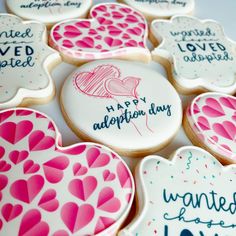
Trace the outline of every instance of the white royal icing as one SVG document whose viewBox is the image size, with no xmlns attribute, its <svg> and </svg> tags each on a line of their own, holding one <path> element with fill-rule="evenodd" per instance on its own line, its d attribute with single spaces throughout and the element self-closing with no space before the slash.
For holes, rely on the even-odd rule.
<svg viewBox="0 0 236 236">
<path fill-rule="evenodd" d="M 194 0 L 123 0 L 123 2 L 135 8 L 144 14 L 151 17 L 152 18 L 165 18 L 170 17 L 177 14 L 188 14 L 192 12 L 194 8 Z"/>
<path fill-rule="evenodd" d="M 232 165 L 224 168 L 216 159 L 207 152 L 202 149 L 190 146 L 178 149 L 171 162 L 159 156 L 150 156 L 142 160 L 137 170 L 136 175 L 137 186 L 139 187 L 138 192 L 140 210 L 133 222 L 122 231 L 118 236 L 153 236 L 160 235 L 169 236 L 173 235 L 178 236 L 234 236 L 236 224 L 235 218 L 236 208 L 236 193 L 234 185 L 236 180 L 235 171 L 236 173 L 236 166 Z"/>
<path fill-rule="evenodd" d="M 122 150 L 128 152 L 136 152 L 144 150 L 148 152 L 152 152 L 151 148 L 157 148 L 170 140 L 178 130 L 181 124 L 182 114 L 181 102 L 178 94 L 165 78 L 155 71 L 141 64 L 117 60 L 104 60 L 89 63 L 81 67 L 76 71 L 66 80 L 62 89 L 61 98 L 62 105 L 69 120 L 76 129 L 92 139 L 110 146 L 118 150 Z"/>
<path fill-rule="evenodd" d="M 31 19 L 40 21 L 47 24 L 52 24 L 57 22 L 63 20 L 70 18 L 85 17 L 88 11 L 92 4 L 92 0 L 35 0 L 23 0 L 19 1 L 11 0 L 6 0 L 7 8 L 13 13 L 25 19 Z"/>
<path fill-rule="evenodd" d="M 202 21 L 196 18 L 187 16 L 178 16 L 173 18 L 169 21 L 163 20 L 157 20 L 152 23 L 151 31 L 161 44 L 153 51 L 153 55 L 169 60 L 171 62 L 173 79 L 185 90 L 191 92 L 202 88 L 206 90 L 231 94 L 236 93 L 236 81 L 235 77 L 236 67 L 236 51 L 235 42 L 234 42 L 226 37 L 222 28 L 217 22 L 210 20 Z"/>
<path fill-rule="evenodd" d="M 58 53 L 46 45 L 47 38 L 46 29 L 44 25 L 34 22 L 24 22 L 19 18 L 15 16 L 6 14 L 0 14 L 0 109 L 16 106 L 20 105 L 25 98 L 47 98 L 53 94 L 54 88 L 52 80 L 47 68 L 51 63 L 59 61 L 60 57 Z"/>
</svg>

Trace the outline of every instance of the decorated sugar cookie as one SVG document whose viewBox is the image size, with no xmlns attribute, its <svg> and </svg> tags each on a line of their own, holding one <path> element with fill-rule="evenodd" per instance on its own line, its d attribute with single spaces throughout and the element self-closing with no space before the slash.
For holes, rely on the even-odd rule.
<svg viewBox="0 0 236 236">
<path fill-rule="evenodd" d="M 123 2 L 127 4 L 141 12 L 146 16 L 148 20 L 151 20 L 159 18 L 168 18 L 177 14 L 189 14 L 193 12 L 194 8 L 194 0 L 120 0 L 120 2 Z"/>
<path fill-rule="evenodd" d="M 41 235 L 65 236 L 72 235 L 115 235 L 130 210 L 134 193 L 134 185 L 132 176 L 128 168 L 121 158 L 109 149 L 97 144 L 89 143 L 82 143 L 67 147 L 62 147 L 60 135 L 53 121 L 41 113 L 28 109 L 13 109 L 0 112 L 0 235 L 26 235 L 30 236 Z"/>
<path fill-rule="evenodd" d="M 220 92 L 228 94 L 234 94 L 236 91 L 236 79 L 235 75 L 236 67 L 236 43 L 226 37 L 222 28 L 217 22 L 210 20 L 202 21 L 196 18 L 185 16 L 172 17 L 171 21 L 161 20 L 152 21 L 151 32 L 160 44 L 152 53 L 153 59 L 162 63 L 166 66 L 169 72 L 169 77 L 177 89 L 182 93 L 190 94 L 197 92 L 197 93 L 205 91 Z"/>
<path fill-rule="evenodd" d="M 68 123 L 78 136 L 85 140 L 93 140 L 111 147 L 123 155 L 136 156 L 142 156 L 147 153 L 152 153 L 168 144 L 177 132 L 182 123 L 182 108 L 179 96 L 175 90 L 165 78 L 155 71 L 141 64 L 117 60 L 108 60 L 88 63 L 76 70 L 65 82 L 61 94 L 61 104 L 64 115 Z"/>
<path fill-rule="evenodd" d="M 27 104 L 44 102 L 50 99 L 54 94 L 54 87 L 52 79 L 49 73 L 49 69 L 51 68 L 61 61 L 58 53 L 47 46 L 47 34 L 45 26 L 42 24 L 34 22 L 24 22 L 19 18 L 15 16 L 6 14 L 0 14 L 0 109 L 12 107 L 20 105 L 27 105 Z"/>
<path fill-rule="evenodd" d="M 97 59 L 115 58 L 135 60 L 148 62 L 151 58 L 150 53 L 146 46 L 146 44 L 148 29 L 146 21 L 143 15 L 126 5 L 114 3 L 103 3 L 93 7 L 90 12 L 91 19 L 84 20 L 82 19 L 76 19 L 64 21 L 57 24 L 52 28 L 50 36 L 50 45 L 59 51 L 65 60 L 71 63 L 78 64 Z"/>
<path fill-rule="evenodd" d="M 67 19 L 76 18 L 82 18 L 87 16 L 88 11 L 92 4 L 92 0 L 49 0 L 50 1 L 44 0 L 23 0 L 19 1 L 11 0 L 6 0 L 6 4 L 9 11 L 25 19 L 30 19 L 39 21 L 44 23 L 49 26 L 53 25 L 57 22 Z"/>
<path fill-rule="evenodd" d="M 137 169 L 136 174 L 136 178 L 138 189 L 138 198 L 139 210 L 136 217 L 118 236 L 154 236 L 158 235 L 169 236 L 173 235 L 178 236 L 231 236 L 235 235 L 236 221 L 236 198 L 236 191 L 235 187 L 236 177 L 236 166 L 232 165 L 224 168 L 216 159 L 207 152 L 202 149 L 190 146 L 178 149 L 174 155 L 172 160 L 170 161 L 158 156 L 150 156 L 142 160 Z"/>
<path fill-rule="evenodd" d="M 195 98 L 191 103 L 187 109 L 185 115 L 184 126 L 187 134 L 194 144 L 199 145 L 207 149 L 214 155 L 220 159 L 224 163 L 236 163 L 236 98 L 232 96 L 218 93 L 205 93 Z"/>
</svg>

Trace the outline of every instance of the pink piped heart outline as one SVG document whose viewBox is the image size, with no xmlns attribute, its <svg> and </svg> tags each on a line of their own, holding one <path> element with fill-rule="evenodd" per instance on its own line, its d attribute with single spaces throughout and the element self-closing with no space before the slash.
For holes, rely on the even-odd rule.
<svg viewBox="0 0 236 236">
<path fill-rule="evenodd" d="M 132 8 L 126 5 L 115 3 L 101 3 L 93 7 L 90 12 L 91 19 L 86 20 L 82 19 L 70 20 L 63 21 L 55 25 L 51 30 L 49 44 L 64 56 L 73 59 L 77 62 L 89 61 L 95 59 L 118 58 L 123 59 L 133 55 L 142 55 L 136 59 L 147 62 L 151 60 L 151 55 L 146 45 L 148 30 L 148 25 L 143 15 Z"/>
<path fill-rule="evenodd" d="M 101 145 L 92 143 L 81 143 L 66 147 L 61 147 L 61 137 L 54 122 L 44 114 L 30 109 L 17 108 L 0 112 L 0 130 L 7 129 L 7 125 L 11 126 L 8 136 L 0 134 L 0 211 L 1 225 L 0 234 L 7 235 L 26 235 L 33 236 L 40 231 L 40 235 L 66 235 L 70 232 L 82 235 L 106 235 L 112 231 L 114 235 L 129 213 L 134 195 L 134 183 L 132 175 L 128 168 L 121 158 L 109 149 Z M 27 133 L 19 134 L 18 124 L 22 131 L 26 129 Z M 32 127 L 30 131 L 21 124 Z M 127 196 L 131 196 L 128 202 Z"/>
</svg>

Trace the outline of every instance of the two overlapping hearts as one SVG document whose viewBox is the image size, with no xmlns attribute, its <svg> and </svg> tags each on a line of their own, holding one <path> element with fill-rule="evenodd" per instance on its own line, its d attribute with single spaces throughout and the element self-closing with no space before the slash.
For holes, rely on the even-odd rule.
<svg viewBox="0 0 236 236">
<path fill-rule="evenodd" d="M 28 109 L 15 109 L 0 113 L 0 216 L 0 232 L 8 236 L 14 229 L 14 234 L 31 236 L 36 235 L 69 235 L 68 231 L 72 233 L 80 233 L 84 235 L 94 235 L 105 231 L 126 215 L 132 201 L 133 191 L 133 181 L 132 176 L 120 157 L 103 147 L 95 144 L 80 144 L 65 148 L 61 148 L 57 143 L 57 132 L 53 122 L 42 114 Z M 52 214 L 59 224 L 50 221 Z"/>
<path fill-rule="evenodd" d="M 116 96 L 120 96 L 131 97 L 138 98 L 137 88 L 141 80 L 141 79 L 136 77 L 130 76 L 126 77 L 123 79 L 121 78 L 121 74 L 119 69 L 113 65 L 100 65 L 95 68 L 90 72 L 82 72 L 75 75 L 74 81 L 75 87 L 81 92 L 89 96 L 95 97 L 106 98 L 113 98 Z"/>
</svg>

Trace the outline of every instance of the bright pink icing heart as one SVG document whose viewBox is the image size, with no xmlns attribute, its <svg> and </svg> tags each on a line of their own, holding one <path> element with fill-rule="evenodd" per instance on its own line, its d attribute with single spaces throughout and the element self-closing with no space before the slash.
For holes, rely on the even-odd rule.
<svg viewBox="0 0 236 236">
<path fill-rule="evenodd" d="M 7 117 L 0 125 L 6 129 L 9 124 L 10 132 L 6 140 L 6 136 L 0 136 L 0 173 L 0 197 L 1 205 L 6 207 L 1 207 L 3 223 L 1 227 L 5 235 L 9 235 L 7 230 L 10 228 L 15 232 L 14 235 L 44 236 L 49 235 L 57 236 L 68 235 L 68 233 L 75 233 L 79 235 L 92 235 L 96 232 L 108 231 L 111 226 L 121 218 L 122 222 L 132 204 L 126 201 L 126 196 L 131 194 L 131 200 L 134 192 L 132 176 L 120 157 L 106 148 L 97 144 L 77 144 L 70 147 L 63 148 L 55 141 L 60 141 L 55 124 L 43 114 L 27 109 L 14 109 L 9 115 L 4 115 L 4 111 L 0 112 L 0 116 Z M 13 123 L 15 128 L 20 124 L 22 130 L 28 130 L 24 135 L 15 135 L 18 128 L 11 129 Z M 52 224 L 48 217 L 57 219 L 58 224 Z M 29 124 L 33 127 L 28 131 Z M 113 214 L 119 211 L 119 214 Z"/>
<path fill-rule="evenodd" d="M 77 205 L 77 204 L 70 202 L 68 203 L 67 203 L 62 207 L 61 216 L 64 223 L 71 232 L 71 233 L 75 233 L 90 223 L 94 216 L 95 212 L 94 208 L 92 206 L 88 204 L 84 204 L 80 206 Z"/>
<path fill-rule="evenodd" d="M 207 119 L 208 118 L 206 118 L 202 116 L 201 115 L 198 119 L 198 122 L 197 123 L 199 126 L 203 131 L 208 130 L 211 128 L 209 123 Z"/>
<path fill-rule="evenodd" d="M 206 102 L 207 105 L 202 108 L 203 111 L 207 116 L 212 117 L 220 117 L 225 115 L 225 113 L 222 107 L 218 101 L 216 99 L 212 98 L 208 98 L 207 97 Z"/>
<path fill-rule="evenodd" d="M 236 134 L 236 127 L 232 122 L 228 121 L 224 121 L 223 123 L 215 123 L 213 126 L 214 131 L 221 136 L 227 139 L 231 140 L 235 140 Z"/>
<path fill-rule="evenodd" d="M 143 49 L 147 54 L 145 44 L 146 34 L 148 27 L 145 18 L 140 13 L 129 7 L 114 3 L 106 3 L 95 6 L 90 13 L 92 19 L 86 20 L 74 20 L 62 22 L 58 24 L 52 29 L 50 37 L 50 44 L 63 53 L 76 58 L 76 52 L 82 52 L 82 56 L 84 60 L 94 58 L 101 52 L 110 52 L 123 55 L 124 54 L 128 54 L 131 52 L 126 47 L 132 47 L 138 49 Z M 126 39 L 132 39 L 135 43 L 127 45 Z M 100 55 L 101 58 L 107 58 L 112 56 L 105 55 Z M 129 36 L 126 37 L 122 37 L 123 33 Z M 104 11 L 99 10 L 103 7 Z"/>
</svg>

